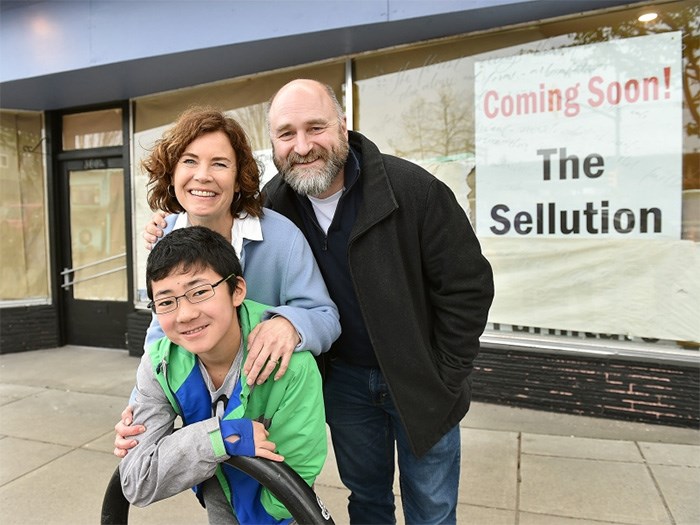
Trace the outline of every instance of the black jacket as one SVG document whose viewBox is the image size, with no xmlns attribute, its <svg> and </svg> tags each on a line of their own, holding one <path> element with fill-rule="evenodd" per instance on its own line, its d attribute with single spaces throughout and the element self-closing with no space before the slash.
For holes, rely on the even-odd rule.
<svg viewBox="0 0 700 525">
<path fill-rule="evenodd" d="M 393 156 L 381 154 L 375 145 L 359 133 L 349 131 L 350 147 L 361 154 L 360 181 L 363 199 L 351 236 L 348 254 L 351 276 L 367 329 L 379 363 L 405 427 L 414 453 L 420 457 L 461 420 L 468 410 L 471 398 L 471 374 L 493 296 L 492 272 L 463 210 L 448 186 L 417 165 Z M 287 216 L 304 232 L 304 224 L 298 212 L 293 191 L 277 174 L 264 188 L 267 206 Z"/>
</svg>

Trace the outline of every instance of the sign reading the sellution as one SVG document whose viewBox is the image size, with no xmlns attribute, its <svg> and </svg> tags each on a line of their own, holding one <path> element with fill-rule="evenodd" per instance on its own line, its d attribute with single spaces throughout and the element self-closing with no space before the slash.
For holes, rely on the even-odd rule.
<svg viewBox="0 0 700 525">
<path fill-rule="evenodd" d="M 493 59 L 476 63 L 475 74 L 477 234 L 482 237 L 593 238 L 679 239 L 681 230 L 682 138 L 681 32 L 674 32 Z"/>
</svg>

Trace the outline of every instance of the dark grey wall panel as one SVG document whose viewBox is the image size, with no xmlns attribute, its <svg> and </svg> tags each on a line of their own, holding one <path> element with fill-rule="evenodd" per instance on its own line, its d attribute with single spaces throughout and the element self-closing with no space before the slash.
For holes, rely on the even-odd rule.
<svg viewBox="0 0 700 525">
<path fill-rule="evenodd" d="M 56 347 L 60 346 L 58 322 L 56 310 L 53 306 L 46 305 L 44 306 L 32 306 L 0 309 L 0 354 Z"/>
</svg>

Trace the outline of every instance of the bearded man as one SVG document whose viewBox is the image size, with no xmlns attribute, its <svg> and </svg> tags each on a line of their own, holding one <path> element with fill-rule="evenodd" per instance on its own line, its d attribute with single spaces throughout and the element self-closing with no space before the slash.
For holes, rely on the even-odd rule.
<svg viewBox="0 0 700 525">
<path fill-rule="evenodd" d="M 360 133 L 347 130 L 345 115 L 331 87 L 312 80 L 297 79 L 284 86 L 270 99 L 268 121 L 277 175 L 265 186 L 266 206 L 287 216 L 306 234 L 332 298 L 339 308 L 342 333 L 326 355 L 324 393 L 327 419 L 341 479 L 351 492 L 348 508 L 352 524 L 387 524 L 396 522 L 393 488 L 395 448 L 398 452 L 399 475 L 405 523 L 455 523 L 460 467 L 460 421 L 468 411 L 471 397 L 471 374 L 493 296 L 493 274 L 464 212 L 449 187 L 415 164 L 380 152 L 375 145 Z"/>
</svg>

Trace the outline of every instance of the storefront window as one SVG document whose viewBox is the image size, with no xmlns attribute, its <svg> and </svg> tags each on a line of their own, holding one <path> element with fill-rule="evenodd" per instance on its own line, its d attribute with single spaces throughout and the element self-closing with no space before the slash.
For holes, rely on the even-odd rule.
<svg viewBox="0 0 700 525">
<path fill-rule="evenodd" d="M 646 24 L 638 21 L 639 9 L 628 9 L 393 50 L 355 58 L 356 128 L 378 144 L 381 150 L 414 160 L 451 186 L 471 221 L 495 272 L 496 295 L 490 318 L 492 330 L 582 338 L 599 338 L 697 348 L 700 341 L 699 219 L 700 215 L 700 82 L 700 7 L 694 2 L 674 2 L 653 6 L 660 16 Z"/>
<path fill-rule="evenodd" d="M 0 304 L 10 304 L 36 302 L 47 302 L 49 297 L 47 245 L 46 236 L 44 155 L 41 113 L 0 111 L 0 210 L 0 266 L 2 273 L 0 284 Z"/>
</svg>

